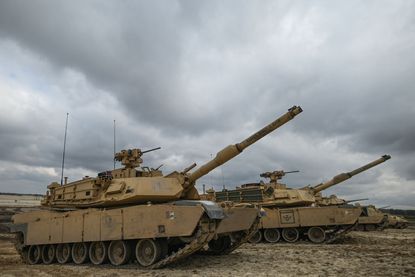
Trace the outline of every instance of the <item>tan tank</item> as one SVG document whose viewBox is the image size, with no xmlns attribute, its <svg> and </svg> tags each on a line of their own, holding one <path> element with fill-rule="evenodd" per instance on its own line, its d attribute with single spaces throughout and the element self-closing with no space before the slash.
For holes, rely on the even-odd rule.
<svg viewBox="0 0 415 277">
<path fill-rule="evenodd" d="M 357 227 L 356 225 L 356 230 L 363 231 L 369 231 L 382 230 L 386 227 L 388 223 L 388 219 L 387 215 L 378 209 L 373 205 L 369 205 L 367 206 L 362 206 L 362 213 L 359 218 L 358 223 Z"/>
<path fill-rule="evenodd" d="M 383 230 L 387 225 L 387 215 L 382 212 L 373 205 L 362 206 L 358 203 L 354 205 L 358 205 L 362 208 L 362 212 L 358 219 L 358 223 L 355 229 L 359 231 L 368 231 Z M 328 197 L 321 197 L 318 203 L 322 206 L 326 206 L 345 205 L 356 201 L 367 200 L 369 199 L 359 199 L 346 201 L 346 200 L 339 198 L 335 195 L 331 195 Z"/>
<path fill-rule="evenodd" d="M 393 215 L 384 211 L 391 206 L 387 205 L 389 206 L 384 206 L 377 209 L 385 215 L 387 220 L 386 219 L 386 224 L 385 228 L 392 228 L 403 229 L 408 227 L 409 223 L 409 221 L 407 220 L 402 216 Z"/>
<path fill-rule="evenodd" d="M 387 228 L 404 229 L 408 227 L 409 223 L 410 222 L 403 217 L 386 213 L 387 221 Z"/>
<path fill-rule="evenodd" d="M 278 183 L 278 180 L 282 178 L 288 172 L 280 171 L 266 172 L 261 174 L 262 177 L 271 179 L 269 183 L 262 183 L 246 184 L 234 190 L 227 190 L 220 192 L 216 192 L 210 197 L 219 202 L 229 201 L 245 203 L 256 203 L 264 208 L 266 215 L 261 218 L 260 230 L 251 238 L 251 242 L 259 242 L 263 239 L 269 242 L 278 242 L 281 237 L 288 242 L 294 242 L 303 237 L 307 238 L 314 243 L 330 242 L 335 240 L 339 235 L 344 234 L 352 229 L 356 224 L 362 212 L 361 208 L 350 205 L 319 205 L 322 198 L 321 191 L 348 179 L 357 174 L 387 160 L 390 156 L 383 156 L 382 158 L 350 172 L 338 175 L 329 181 L 312 187 L 308 186 L 301 189 L 295 189 L 287 188 L 285 184 Z"/>
<path fill-rule="evenodd" d="M 218 201 L 231 201 L 245 203 L 259 203 L 263 206 L 275 206 L 279 207 L 298 206 L 308 206 L 313 204 L 323 206 L 344 204 L 344 200 L 338 199 L 337 197 L 323 198 L 320 192 L 335 185 L 345 181 L 353 176 L 371 168 L 390 159 L 390 155 L 385 155 L 380 158 L 355 170 L 337 175 L 328 181 L 314 186 L 308 186 L 298 189 L 287 188 L 285 184 L 277 182 L 288 173 L 293 173 L 298 171 L 287 172 L 280 170 L 260 174 L 261 177 L 270 179 L 268 183 L 263 183 L 265 182 L 245 184 L 235 190 L 225 190 L 221 192 L 216 192 L 214 198 Z"/>
<path fill-rule="evenodd" d="M 329 197 L 322 197 L 319 192 L 324 189 L 344 181 L 359 173 L 386 161 L 392 158 L 388 155 L 385 155 L 380 158 L 360 168 L 350 172 L 337 175 L 333 179 L 312 188 L 316 193 L 317 191 L 316 198 L 319 206 L 325 206 L 344 205 L 353 202 L 341 199 L 334 195 L 332 195 Z M 387 216 L 372 205 L 367 206 L 362 206 L 362 212 L 358 219 L 358 223 L 355 229 L 361 231 L 369 231 L 382 230 L 386 227 L 387 223 Z"/>
<path fill-rule="evenodd" d="M 11 229 L 17 236 L 17 248 L 24 260 L 31 264 L 41 263 L 49 264 L 56 261 L 63 264 L 72 261 L 78 265 L 90 261 L 94 264 L 101 264 L 108 261 L 115 266 L 130 262 L 132 255 L 142 267 L 158 268 L 174 262 L 191 254 L 205 249 L 210 254 L 227 254 L 249 239 L 256 230 L 259 220 L 259 211 L 254 205 L 226 203 L 220 206 L 214 202 L 201 200 L 195 186 L 196 180 L 233 158 L 249 146 L 292 119 L 302 111 L 300 107 L 294 106 L 285 114 L 248 138 L 237 144 L 229 146 L 217 153 L 216 157 L 191 173 L 190 172 L 196 165 L 194 164 L 180 172 L 175 171 L 165 176 L 160 170 L 146 167 L 137 168 L 142 162 L 141 156 L 146 152 L 139 149 L 123 150 L 114 157 L 123 164 L 123 168 L 99 173 L 97 177 L 86 177 L 81 180 L 61 185 L 54 183 L 48 186 L 49 190 L 42 204 L 46 210 L 15 215 Z"/>
</svg>

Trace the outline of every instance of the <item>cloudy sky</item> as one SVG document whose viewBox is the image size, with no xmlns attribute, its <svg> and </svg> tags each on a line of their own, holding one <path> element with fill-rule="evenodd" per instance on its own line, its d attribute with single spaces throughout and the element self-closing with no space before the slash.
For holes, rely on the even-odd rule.
<svg viewBox="0 0 415 277">
<path fill-rule="evenodd" d="M 198 181 L 199 191 L 204 183 L 218 189 L 225 185 L 230 188 L 242 183 L 259 181 L 261 172 L 279 169 L 302 171 L 286 177 L 284 181 L 293 188 L 324 181 L 341 172 L 353 169 L 387 154 L 392 156 L 391 160 L 344 183 L 328 190 L 326 194 L 337 194 L 347 199 L 368 197 L 371 203 L 399 208 L 415 208 L 415 2 L 411 1 L 148 1 L 43 1 L 4 0 L 0 5 L 0 192 L 44 193 L 49 182 L 59 181 L 66 112 L 69 116 L 65 175 L 74 180 L 112 167 L 113 137 L 113 120 L 117 121 L 117 149 L 137 147 L 144 149 L 161 146 L 161 150 L 144 155 L 145 165 L 156 167 L 162 164 L 164 173 L 182 169 L 195 162 L 200 165 L 225 146 L 238 142 L 282 114 L 293 105 L 299 105 L 305 110 L 297 118 L 249 148 L 236 158 Z"/>
</svg>

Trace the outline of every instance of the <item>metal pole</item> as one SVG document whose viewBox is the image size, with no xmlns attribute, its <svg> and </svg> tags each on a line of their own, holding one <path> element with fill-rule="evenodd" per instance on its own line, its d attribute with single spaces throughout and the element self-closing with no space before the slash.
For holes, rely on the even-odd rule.
<svg viewBox="0 0 415 277">
<path fill-rule="evenodd" d="M 63 154 L 62 161 L 61 178 L 61 186 L 63 185 L 63 181 L 64 167 L 65 155 L 66 147 L 66 143 L 67 131 L 68 119 L 69 113 L 67 113 L 66 117 L 65 132 L 64 137 L 64 141 Z"/>
</svg>

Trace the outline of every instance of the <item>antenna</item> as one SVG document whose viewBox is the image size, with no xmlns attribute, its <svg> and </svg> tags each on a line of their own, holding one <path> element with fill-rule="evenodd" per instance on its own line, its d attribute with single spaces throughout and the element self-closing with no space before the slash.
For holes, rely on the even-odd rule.
<svg viewBox="0 0 415 277">
<path fill-rule="evenodd" d="M 221 171 L 222 183 L 223 187 L 225 185 L 224 180 L 223 167 L 224 166 L 220 167 Z"/>
<path fill-rule="evenodd" d="M 115 171 L 116 162 L 115 158 L 116 150 L 116 124 L 115 126 L 116 121 L 114 119 L 113 124 L 113 167 Z"/>
<path fill-rule="evenodd" d="M 214 183 L 213 182 L 213 177 L 211 173 L 210 175 L 210 184 Z M 210 155 L 212 161 L 213 156 L 212 152 Z"/>
<path fill-rule="evenodd" d="M 61 186 L 63 185 L 63 181 L 64 167 L 65 155 L 66 147 L 66 143 L 67 131 L 68 119 L 69 113 L 67 113 L 66 116 L 65 132 L 64 135 L 64 141 L 63 154 L 62 161 L 61 178 Z"/>
</svg>

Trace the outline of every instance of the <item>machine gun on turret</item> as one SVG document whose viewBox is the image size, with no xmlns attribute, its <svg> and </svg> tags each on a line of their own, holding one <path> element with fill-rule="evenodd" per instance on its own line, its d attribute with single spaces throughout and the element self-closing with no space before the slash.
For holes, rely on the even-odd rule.
<svg viewBox="0 0 415 277">
<path fill-rule="evenodd" d="M 268 178 L 270 179 L 270 183 L 277 183 L 277 180 L 281 179 L 287 174 L 293 173 L 297 173 L 301 171 L 298 170 L 290 171 L 276 170 L 278 171 L 269 172 L 265 172 L 260 174 L 260 177 L 264 178 Z"/>
<path fill-rule="evenodd" d="M 126 167 L 124 168 L 134 168 L 140 166 L 140 165 L 143 161 L 141 158 L 142 155 L 149 152 L 155 151 L 161 149 L 161 147 L 157 147 L 152 149 L 141 151 L 142 150 L 137 148 L 135 149 L 121 150 L 120 152 L 116 153 L 114 159 L 117 161 L 122 162 L 120 163 Z"/>
</svg>

